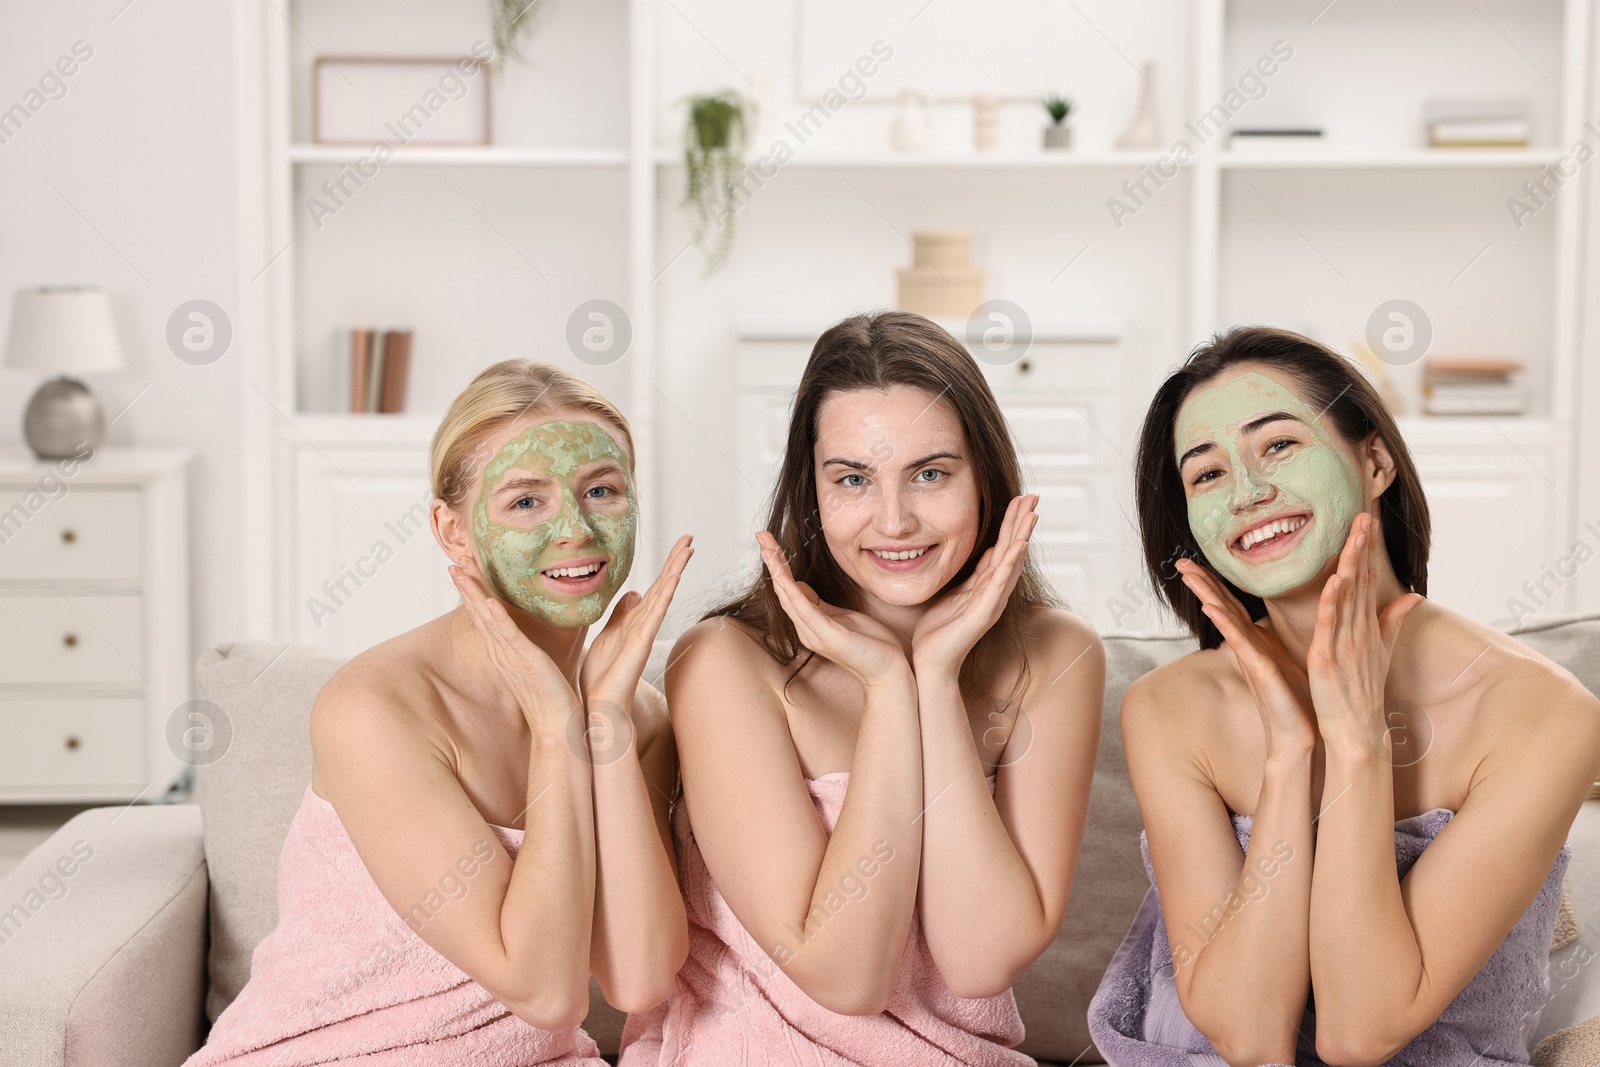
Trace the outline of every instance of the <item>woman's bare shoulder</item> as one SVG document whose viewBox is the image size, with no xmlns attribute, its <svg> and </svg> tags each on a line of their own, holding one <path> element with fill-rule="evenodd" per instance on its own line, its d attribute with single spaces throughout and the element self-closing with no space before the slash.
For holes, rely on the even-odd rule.
<svg viewBox="0 0 1600 1067">
<path fill-rule="evenodd" d="M 435 745 L 444 735 L 443 706 L 439 693 L 436 669 L 425 649 L 426 643 L 415 640 L 420 628 L 390 639 L 352 656 L 334 672 L 317 694 L 311 712 L 311 733 L 314 753 L 332 743 L 359 743 L 377 740 Z"/>
<path fill-rule="evenodd" d="M 1600 703 L 1571 671 L 1517 637 L 1425 600 L 1407 619 L 1401 634 L 1410 639 L 1417 654 L 1431 661 L 1426 674 L 1432 681 L 1431 689 L 1443 685 L 1445 694 L 1476 691 L 1475 709 L 1486 715 L 1483 724 L 1491 729 L 1498 727 L 1523 735 L 1543 724 L 1559 734 L 1590 736 L 1600 722 Z"/>
<path fill-rule="evenodd" d="M 765 679 L 774 676 L 781 668 L 758 635 L 742 621 L 726 616 L 713 616 L 701 620 L 683 632 L 676 641 L 669 657 L 666 673 L 669 678 L 673 676 L 675 668 L 699 670 L 712 666 L 744 673 L 757 673 Z"/>
<path fill-rule="evenodd" d="M 1125 726 L 1153 726 L 1165 729 L 1175 726 L 1208 728 L 1215 717 L 1225 714 L 1236 692 L 1237 667 L 1231 653 L 1224 646 L 1213 649 L 1199 649 L 1152 668 L 1133 681 L 1125 692 L 1122 707 L 1122 720 Z"/>
</svg>

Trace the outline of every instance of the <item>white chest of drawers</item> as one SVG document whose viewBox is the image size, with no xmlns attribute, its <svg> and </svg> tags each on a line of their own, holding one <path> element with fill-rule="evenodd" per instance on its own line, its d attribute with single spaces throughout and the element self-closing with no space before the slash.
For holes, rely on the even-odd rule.
<svg viewBox="0 0 1600 1067">
<path fill-rule="evenodd" d="M 190 698 L 191 665 L 187 482 L 191 451 L 104 446 L 80 451 L 81 459 L 39 460 L 22 448 L 0 450 L 0 802 L 90 802 L 160 798 L 185 765 L 168 742 L 168 722 Z"/>
</svg>

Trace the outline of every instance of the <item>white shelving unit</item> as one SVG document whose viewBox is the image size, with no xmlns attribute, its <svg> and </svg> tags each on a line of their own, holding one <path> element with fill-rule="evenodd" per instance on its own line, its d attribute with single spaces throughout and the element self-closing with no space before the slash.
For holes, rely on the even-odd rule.
<svg viewBox="0 0 1600 1067">
<path fill-rule="evenodd" d="M 680 527 L 693 517 L 720 531 L 738 525 L 737 506 L 686 509 L 704 456 L 721 478 L 741 446 L 733 385 L 755 328 L 815 320 L 847 287 L 860 307 L 883 304 L 906 234 L 913 225 L 973 225 L 996 288 L 988 295 L 1046 301 L 1036 319 L 1082 310 L 1061 294 L 1136 294 L 1084 313 L 1120 323 L 1121 407 L 1098 429 L 1116 452 L 1114 479 L 1132 485 L 1126 468 L 1145 395 L 1194 342 L 1231 322 L 1262 321 L 1310 332 L 1339 348 L 1360 336 L 1368 311 L 1393 297 L 1438 309 L 1435 351 L 1489 350 L 1524 358 L 1534 407 L 1520 418 L 1425 418 L 1413 406 L 1401 422 L 1437 499 L 1440 566 L 1434 593 L 1486 618 L 1524 576 L 1448 574 L 1456 559 L 1508 559 L 1531 574 L 1569 545 L 1575 526 L 1580 219 L 1589 175 L 1573 176 L 1523 233 L 1505 221 L 1504 200 L 1583 137 L 1594 0 L 1532 0 L 1471 15 L 1432 0 L 1400 10 L 1379 0 L 1202 0 L 1172 7 L 1166 24 L 1133 22 L 1112 30 L 1137 60 L 1146 44 L 1126 36 L 1136 23 L 1164 58 L 1162 99 L 1168 141 L 1183 135 L 1269 40 L 1292 37 L 1297 53 L 1237 124 L 1325 124 L 1327 144 L 1227 148 L 1224 134 L 1199 146 L 1147 214 L 1113 233 L 1102 204 L 1161 161 L 1165 151 L 1115 152 L 1109 136 L 1085 137 L 1069 152 L 1030 151 L 1013 140 L 991 155 L 953 149 L 947 137 L 933 153 L 893 154 L 886 146 L 893 94 L 850 104 L 852 114 L 785 162 L 772 185 L 742 210 L 735 260 L 719 277 L 699 277 L 677 204 L 683 182 L 680 113 L 673 109 L 685 91 L 744 88 L 737 71 L 800 62 L 776 36 L 793 28 L 770 12 L 725 13 L 717 45 L 696 24 L 700 10 L 629 0 L 570 6 L 525 39 L 542 49 L 520 82 L 495 83 L 508 108 L 506 143 L 474 148 L 401 148 L 383 170 L 379 191 L 312 232 L 300 200 L 366 150 L 307 144 L 311 53 L 437 54 L 485 34 L 467 23 L 480 9 L 413 0 L 402 19 L 373 0 L 264 4 L 254 58 L 264 82 L 265 191 L 269 206 L 260 337 L 273 412 L 259 437 L 259 464 L 275 476 L 271 631 L 314 641 L 300 582 L 337 573 L 375 517 L 399 512 L 421 488 L 428 442 L 449 397 L 471 372 L 504 355 L 537 355 L 573 365 L 627 410 L 639 447 L 645 509 L 638 576 L 649 576 Z M 331 322 L 353 325 L 398 292 L 408 313 L 433 317 L 419 334 L 411 412 L 350 416 L 303 403 L 319 386 L 315 350 Z M 1418 144 L 1419 100 L 1428 95 L 1529 95 L 1535 142 L 1526 149 L 1431 150 Z M 591 296 L 623 304 L 634 338 L 625 360 L 609 369 L 582 366 L 561 342 L 568 311 Z M 1485 545 L 1481 508 L 1515 508 L 1537 518 L 1502 544 Z M 315 521 L 346 525 L 308 561 L 306 508 L 335 507 Z M 698 537 L 704 567 L 716 569 L 738 554 Z M 1134 562 L 1124 562 L 1096 587 L 1143 581 Z M 441 249 L 438 263 L 408 261 L 404 241 Z M 799 97 L 779 91 L 767 117 L 780 121 Z M 1414 404 L 1417 367 L 1392 373 Z M 1108 68 L 1127 81 L 1133 59 L 1110 57 Z M 1107 604 L 1078 605 L 1108 629 Z M 1131 519 L 1131 489 L 1108 505 Z M 580 111 L 594 128 L 556 120 Z M 354 624 L 340 640 L 370 641 Z M 307 472 L 325 475 L 307 497 Z"/>
<path fill-rule="evenodd" d="M 627 308 L 634 331 L 627 356 L 613 368 L 577 368 L 623 407 L 641 443 L 653 438 L 651 279 L 654 275 L 653 4 L 644 0 L 610 0 L 536 13 L 541 26 L 523 39 L 534 62 L 494 74 L 493 145 L 400 147 L 334 217 L 312 226 L 304 203 L 323 181 L 371 154 L 370 147 L 310 143 L 310 66 L 318 55 L 464 55 L 473 41 L 489 37 L 484 5 L 414 4 L 403 11 L 368 0 L 255 5 L 262 93 L 268 263 L 256 280 L 264 288 L 262 346 L 271 381 L 257 385 L 274 410 L 255 442 L 259 467 L 271 470 L 275 499 L 264 549 L 274 561 L 269 624 L 275 635 L 357 651 L 448 607 L 452 591 L 433 574 L 438 562 L 417 503 L 427 491 L 427 449 L 450 397 L 489 361 L 528 353 L 575 365 L 562 343 L 567 314 L 586 298 L 607 298 Z M 349 371 L 336 328 L 416 326 L 407 412 L 359 415 L 336 409 L 339 379 Z M 539 113 L 553 86 L 605 111 L 604 130 L 565 128 Z M 383 541 L 405 562 L 382 566 L 410 577 L 364 584 L 362 562 Z M 637 465 L 647 532 L 655 493 L 654 450 L 642 447 Z M 540 52 L 540 33 L 581 56 Z M 590 216 L 608 220 L 596 235 L 587 230 Z M 605 260 L 596 271 L 579 260 Z"/>
</svg>

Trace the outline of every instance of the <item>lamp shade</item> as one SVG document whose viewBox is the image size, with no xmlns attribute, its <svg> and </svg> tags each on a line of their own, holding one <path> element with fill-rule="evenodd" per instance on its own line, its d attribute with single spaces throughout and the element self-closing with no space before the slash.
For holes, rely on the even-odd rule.
<svg viewBox="0 0 1600 1067">
<path fill-rule="evenodd" d="M 5 364 L 16 369 L 47 374 L 66 375 L 116 371 L 124 365 L 109 297 L 103 290 L 87 287 L 23 289 L 15 292 Z"/>
</svg>

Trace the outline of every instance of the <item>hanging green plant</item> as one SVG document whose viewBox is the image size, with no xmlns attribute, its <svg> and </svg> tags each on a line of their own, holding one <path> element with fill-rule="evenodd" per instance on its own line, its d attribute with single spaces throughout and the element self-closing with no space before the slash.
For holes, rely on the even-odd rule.
<svg viewBox="0 0 1600 1067">
<path fill-rule="evenodd" d="M 694 242 L 706 257 L 706 274 L 721 268 L 730 253 L 734 234 L 734 202 L 743 170 L 746 132 L 743 100 L 732 90 L 710 95 L 690 95 L 684 147 L 686 175 L 684 203 Z"/>
<path fill-rule="evenodd" d="M 489 0 L 492 38 L 496 59 L 505 58 L 525 62 L 520 49 L 520 38 L 544 0 Z M 497 64 L 496 69 L 504 70 L 503 64 Z"/>
</svg>

